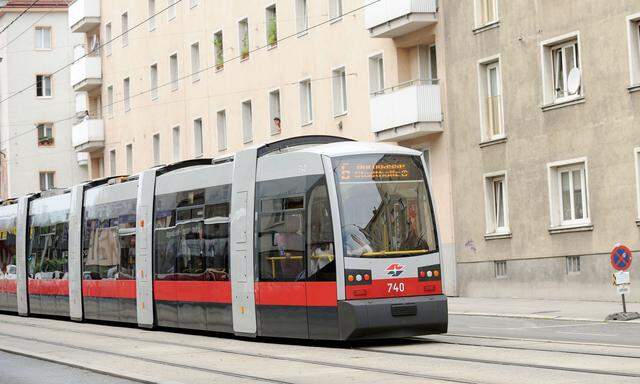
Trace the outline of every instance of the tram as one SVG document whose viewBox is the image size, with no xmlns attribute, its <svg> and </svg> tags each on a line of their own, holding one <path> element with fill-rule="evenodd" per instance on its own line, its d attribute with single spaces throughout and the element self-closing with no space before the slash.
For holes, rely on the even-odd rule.
<svg viewBox="0 0 640 384">
<path fill-rule="evenodd" d="M 136 324 L 145 328 L 161 327 L 231 333 L 241 336 L 336 340 L 388 338 L 447 332 L 447 299 L 443 294 L 437 225 L 423 158 L 418 151 L 382 143 L 363 143 L 330 136 L 304 136 L 246 149 L 222 159 L 195 159 L 143 171 L 138 175 L 107 178 L 64 189 L 25 196 L 0 203 L 0 311 L 17 314 L 58 316 L 76 321 L 93 320 Z"/>
</svg>

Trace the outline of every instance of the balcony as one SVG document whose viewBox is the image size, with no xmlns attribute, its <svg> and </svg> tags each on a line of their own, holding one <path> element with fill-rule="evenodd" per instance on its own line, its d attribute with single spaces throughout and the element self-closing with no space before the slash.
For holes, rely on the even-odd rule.
<svg viewBox="0 0 640 384">
<path fill-rule="evenodd" d="M 89 153 L 85 152 L 77 152 L 77 162 L 79 166 L 84 166 L 88 165 L 90 156 Z"/>
<path fill-rule="evenodd" d="M 370 101 L 371 125 L 377 141 L 401 141 L 442 132 L 442 116 L 440 87 L 437 80 L 414 80 L 373 94 Z"/>
<path fill-rule="evenodd" d="M 369 31 L 371 37 L 380 38 L 395 38 L 421 29 L 437 22 L 437 0 L 381 0 L 364 9 L 365 26 Z M 367 4 L 371 3 L 376 0 L 367 0 Z"/>
<path fill-rule="evenodd" d="M 102 119 L 94 118 L 87 118 L 82 120 L 72 127 L 72 144 L 77 152 L 92 152 L 104 149 L 104 123 Z"/>
<path fill-rule="evenodd" d="M 101 58 L 97 56 L 87 56 L 81 58 L 71 66 L 70 73 L 71 84 L 75 92 L 89 92 L 100 87 L 102 83 L 101 74 Z"/>
<path fill-rule="evenodd" d="M 92 30 L 100 25 L 100 0 L 75 0 L 69 5 L 68 12 L 68 16 L 69 26 L 72 32 L 76 33 L 79 32 L 85 33 Z"/>
</svg>

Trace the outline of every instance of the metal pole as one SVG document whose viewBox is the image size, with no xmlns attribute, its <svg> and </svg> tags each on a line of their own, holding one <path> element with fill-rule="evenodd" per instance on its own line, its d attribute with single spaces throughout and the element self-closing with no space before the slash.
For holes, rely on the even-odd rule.
<svg viewBox="0 0 640 384">
<path fill-rule="evenodd" d="M 623 312 L 623 313 L 627 313 L 626 308 L 625 296 L 624 294 L 620 295 L 622 296 Z"/>
</svg>

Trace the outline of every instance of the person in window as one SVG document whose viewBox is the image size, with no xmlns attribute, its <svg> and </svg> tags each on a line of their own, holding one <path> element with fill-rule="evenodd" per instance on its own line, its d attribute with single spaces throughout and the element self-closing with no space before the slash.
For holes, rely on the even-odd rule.
<svg viewBox="0 0 640 384">
<path fill-rule="evenodd" d="M 84 121 L 85 119 L 85 121 L 90 119 L 90 115 L 88 110 L 85 110 L 83 118 Z"/>
<path fill-rule="evenodd" d="M 281 130 L 281 119 L 278 117 L 273 118 L 274 124 L 278 131 Z"/>
</svg>

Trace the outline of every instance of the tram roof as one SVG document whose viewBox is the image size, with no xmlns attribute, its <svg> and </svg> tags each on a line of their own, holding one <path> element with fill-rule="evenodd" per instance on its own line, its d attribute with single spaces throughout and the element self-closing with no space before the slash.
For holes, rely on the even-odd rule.
<svg viewBox="0 0 640 384">
<path fill-rule="evenodd" d="M 382 153 L 408 155 L 420 155 L 420 152 L 412 149 L 396 145 L 384 143 L 360 142 L 351 141 L 353 142 L 339 142 L 314 146 L 302 148 L 300 151 L 315 153 L 331 157 L 336 157 L 352 155 L 367 154 L 378 154 Z"/>
</svg>

